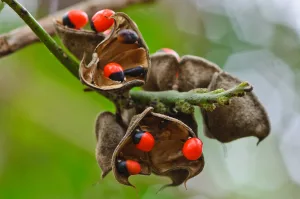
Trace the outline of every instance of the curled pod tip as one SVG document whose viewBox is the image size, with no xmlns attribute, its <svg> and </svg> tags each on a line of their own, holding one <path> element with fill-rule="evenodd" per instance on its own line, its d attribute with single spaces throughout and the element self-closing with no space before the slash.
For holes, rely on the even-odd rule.
<svg viewBox="0 0 300 199">
<path fill-rule="evenodd" d="M 230 142 L 234 140 L 246 137 L 253 136 L 257 137 L 259 139 L 258 143 L 260 142 L 268 136 L 270 132 L 270 125 L 269 121 L 268 116 L 264 108 L 252 91 L 246 95 L 242 97 L 236 97 L 232 99 L 230 104 L 225 106 L 218 107 L 214 111 L 210 112 L 203 110 L 201 110 L 203 116 L 204 130 L 206 136 L 215 139 L 223 143 Z M 208 88 L 210 91 L 222 88 L 226 90 L 235 86 L 241 83 L 241 80 L 225 72 L 222 72 L 214 74 L 211 82 Z M 222 124 L 221 126 L 218 124 Z"/>
</svg>

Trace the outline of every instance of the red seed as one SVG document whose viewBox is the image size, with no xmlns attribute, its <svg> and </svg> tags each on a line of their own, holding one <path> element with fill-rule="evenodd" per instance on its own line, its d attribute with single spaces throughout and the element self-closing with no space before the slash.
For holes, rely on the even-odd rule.
<svg viewBox="0 0 300 199">
<path fill-rule="evenodd" d="M 139 163 L 135 161 L 131 160 L 127 160 L 126 162 L 126 166 L 127 170 L 130 175 L 135 175 L 140 173 L 141 171 L 141 167 Z"/>
<path fill-rule="evenodd" d="M 198 138 L 189 138 L 184 144 L 182 151 L 184 156 L 189 160 L 196 160 L 200 158 L 202 154 L 203 149 L 203 145 L 202 141 Z"/>
<path fill-rule="evenodd" d="M 104 76 L 111 79 L 115 81 L 122 81 L 120 82 L 124 81 L 125 76 L 124 75 L 123 69 L 122 69 L 121 65 L 117 64 L 119 63 L 111 62 L 104 66 Z"/>
<path fill-rule="evenodd" d="M 139 143 L 137 145 L 136 143 L 136 148 L 142 151 L 148 152 L 152 150 L 154 146 L 155 142 L 154 137 L 148 132 L 143 132 L 141 136 L 140 137 Z"/>
<path fill-rule="evenodd" d="M 85 26 L 88 22 L 88 16 L 84 11 L 78 10 L 72 10 L 68 12 L 63 16 L 63 25 L 67 26 L 71 28 L 79 29 Z"/>
<path fill-rule="evenodd" d="M 97 12 L 92 18 L 91 23 L 91 27 L 94 31 L 98 32 L 102 32 L 108 29 L 113 25 L 114 21 L 114 19 L 109 17 L 115 14 L 115 12 L 109 9 L 105 9 Z"/>
</svg>

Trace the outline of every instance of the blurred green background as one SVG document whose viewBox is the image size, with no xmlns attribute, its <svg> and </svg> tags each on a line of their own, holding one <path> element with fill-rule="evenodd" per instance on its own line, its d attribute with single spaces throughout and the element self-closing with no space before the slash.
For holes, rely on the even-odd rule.
<svg viewBox="0 0 300 199">
<path fill-rule="evenodd" d="M 246 1 L 198 0 L 166 0 L 151 4 L 139 4 L 123 9 L 138 25 L 152 53 L 161 48 L 166 47 L 176 50 L 180 55 L 191 54 L 207 58 L 242 79 L 250 82 L 255 86 L 254 90 L 266 107 L 272 123 L 272 135 L 257 148 L 255 138 L 243 139 L 224 145 L 203 136 L 201 125 L 199 125 L 199 133 L 204 142 L 206 165 L 203 172 L 189 182 L 187 192 L 183 187 L 167 189 L 157 195 L 156 192 L 161 185 L 168 183 L 168 179 L 163 179 L 153 176 L 149 177 L 135 176 L 130 179 L 137 186 L 137 190 L 120 185 L 116 182 L 111 173 L 105 180 L 100 180 L 100 170 L 94 156 L 95 145 L 94 120 L 101 111 L 114 111 L 112 104 L 104 98 L 94 93 L 84 93 L 82 84 L 71 75 L 49 52 L 41 43 L 36 43 L 0 60 L 0 199 L 13 198 L 65 198 L 137 198 L 137 191 L 140 198 L 146 199 L 155 198 L 191 198 L 195 199 L 220 198 L 273 198 L 300 198 L 300 159 L 299 130 L 300 126 L 299 101 L 299 68 L 300 58 L 299 37 L 300 23 L 293 21 L 297 16 L 292 14 L 300 5 L 296 3 L 286 6 L 278 3 L 274 0 L 250 2 Z M 39 1 L 20 1 L 36 16 L 43 16 L 60 8 L 74 3 L 76 1 Z M 6 6 L 0 14 L 0 33 L 5 33 L 23 24 L 21 20 Z M 197 117 L 200 124 L 202 120 L 198 111 Z M 287 16 L 282 14 L 290 11 Z"/>
</svg>

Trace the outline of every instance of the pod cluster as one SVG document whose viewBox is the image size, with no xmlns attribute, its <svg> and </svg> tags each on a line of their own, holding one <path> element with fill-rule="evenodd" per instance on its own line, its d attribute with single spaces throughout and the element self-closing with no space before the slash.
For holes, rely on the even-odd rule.
<svg viewBox="0 0 300 199">
<path fill-rule="evenodd" d="M 89 20 L 87 14 L 79 10 L 71 10 L 55 23 L 55 27 L 65 46 L 81 61 L 79 71 L 80 80 L 85 86 L 102 94 L 111 94 L 118 97 L 127 96 L 129 90 L 136 86 L 142 86 L 145 91 L 157 91 L 176 90 L 180 92 L 197 92 L 198 87 L 208 92 L 219 88 L 228 89 L 240 83 L 239 79 L 225 72 L 217 65 L 203 58 L 189 55 L 180 56 L 177 52 L 169 48 L 163 48 L 150 56 L 148 48 L 136 24 L 125 13 L 116 13 L 108 8 L 99 11 Z M 201 172 L 204 166 L 203 143 L 197 134 L 198 126 L 193 114 L 181 110 L 176 107 L 172 107 L 166 111 L 158 113 L 160 109 L 155 109 L 150 106 L 158 107 L 159 101 L 147 106 L 128 106 L 117 107 L 118 112 L 116 115 L 108 112 L 101 113 L 96 120 L 96 136 L 97 140 L 96 153 L 97 161 L 102 171 L 103 178 L 112 170 L 117 181 L 122 184 L 132 186 L 128 179 L 132 175 L 148 175 L 152 174 L 168 177 L 172 180 L 171 184 L 164 186 L 178 186 Z M 254 136 L 261 140 L 268 136 L 270 129 L 268 117 L 262 105 L 253 93 L 249 93 L 246 97 L 233 99 L 229 105 L 219 107 L 212 113 L 200 107 L 203 120 L 203 131 L 206 136 L 224 143 L 245 137 Z M 90 20 L 91 31 L 83 29 Z"/>
</svg>

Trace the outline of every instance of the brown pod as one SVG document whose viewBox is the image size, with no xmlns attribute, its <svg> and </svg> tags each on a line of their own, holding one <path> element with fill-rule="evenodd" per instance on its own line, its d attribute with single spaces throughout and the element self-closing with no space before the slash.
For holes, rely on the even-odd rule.
<svg viewBox="0 0 300 199">
<path fill-rule="evenodd" d="M 83 58 L 84 52 L 86 55 L 86 61 L 90 61 L 92 57 L 92 55 L 96 47 L 100 42 L 104 40 L 105 36 L 101 33 L 97 34 L 92 31 L 80 29 L 80 30 L 69 28 L 63 25 L 61 21 L 55 19 L 54 24 L 55 28 L 58 36 L 61 40 L 64 45 L 74 56 L 80 60 Z"/>
<path fill-rule="evenodd" d="M 81 63 L 79 72 L 80 76 L 82 82 L 88 86 L 96 90 L 103 91 L 121 91 L 128 90 L 133 87 L 144 85 L 146 77 L 144 76 L 138 76 L 134 77 L 130 76 L 125 76 L 126 80 L 122 82 L 114 81 L 104 76 L 104 68 L 107 64 L 112 63 L 117 63 L 125 70 L 139 66 L 143 67 L 146 71 L 150 64 L 149 54 L 147 45 L 144 41 L 142 36 L 136 25 L 126 14 L 122 13 L 117 13 L 112 16 L 115 21 L 114 25 L 109 36 L 106 37 L 96 48 L 93 55 L 94 59 L 87 65 L 84 58 Z M 137 34 L 139 38 L 137 42 L 132 44 L 128 44 L 122 43 L 118 41 L 118 33 L 124 29 L 133 30 Z"/>
<path fill-rule="evenodd" d="M 202 110 L 203 119 L 204 127 L 204 132 L 208 137 L 216 139 L 223 143 L 229 142 L 237 139 L 245 137 L 254 136 L 259 139 L 258 143 L 268 136 L 270 132 L 270 125 L 268 117 L 266 111 L 257 98 L 254 93 L 250 92 L 245 95 L 246 96 L 232 98 L 230 105 L 218 107 L 212 112 Z M 226 90 L 235 86 L 242 82 L 240 80 L 225 72 L 215 73 L 210 84 L 207 88 L 211 91 L 219 88 L 223 88 Z"/>
<path fill-rule="evenodd" d="M 125 130 L 118 124 L 116 120 L 116 116 L 109 112 L 105 112 L 103 113 L 102 113 L 97 117 L 96 122 L 95 128 L 97 141 L 96 150 L 96 158 L 99 165 L 102 171 L 102 178 L 104 178 L 109 172 L 112 169 L 111 164 L 112 156 L 115 149 L 125 134 Z"/>
<path fill-rule="evenodd" d="M 175 56 L 172 55 L 167 53 L 162 52 L 158 52 L 152 55 L 151 56 L 151 66 L 148 70 L 148 74 L 146 84 L 143 86 L 144 90 L 151 91 L 158 91 L 171 90 L 175 82 L 178 62 Z"/>
<path fill-rule="evenodd" d="M 215 72 L 221 72 L 222 70 L 215 64 L 203 58 L 195 56 L 189 55 L 184 56 L 178 61 L 174 55 L 164 52 L 159 51 L 152 55 L 151 56 L 151 66 L 148 71 L 148 78 L 146 83 L 143 88 L 148 91 L 158 91 L 169 90 L 188 91 L 197 88 L 207 88 L 211 80 L 212 76 Z"/>
<path fill-rule="evenodd" d="M 195 56 L 188 55 L 184 55 L 186 56 L 183 56 L 179 64 L 178 89 L 180 91 L 188 91 L 197 88 L 207 88 L 209 84 L 211 81 L 212 77 L 215 72 L 221 72 L 222 70 L 215 64 L 203 58 Z"/>
<path fill-rule="evenodd" d="M 132 186 L 128 180 L 128 176 L 117 173 L 116 164 L 120 159 L 129 159 L 134 160 L 140 163 L 142 167 L 142 174 L 149 176 L 152 170 L 154 174 L 170 177 L 174 182 L 169 186 L 175 186 L 179 185 L 198 174 L 202 171 L 204 164 L 203 154 L 199 159 L 194 161 L 190 161 L 185 158 L 182 153 L 182 148 L 185 141 L 190 137 L 196 137 L 195 133 L 186 125 L 182 122 L 174 118 L 153 112 L 153 108 L 149 107 L 140 114 L 133 117 L 127 130 L 126 134 L 114 152 L 112 162 L 112 166 L 115 177 L 120 183 Z M 146 153 L 136 149 L 132 139 L 135 128 L 139 128 L 144 131 L 151 132 L 151 133 L 155 139 L 155 144 L 153 148 L 150 152 Z M 178 175 L 171 172 L 175 170 L 185 170 Z"/>
</svg>

